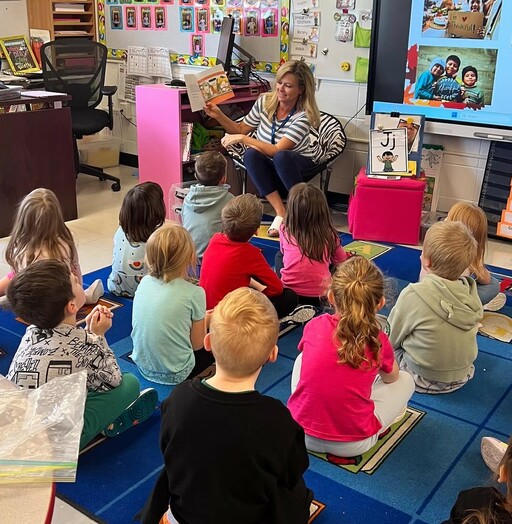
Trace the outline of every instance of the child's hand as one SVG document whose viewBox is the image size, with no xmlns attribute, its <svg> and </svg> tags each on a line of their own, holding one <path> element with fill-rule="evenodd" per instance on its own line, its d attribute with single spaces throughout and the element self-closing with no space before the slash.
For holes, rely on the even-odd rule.
<svg viewBox="0 0 512 524">
<path fill-rule="evenodd" d="M 113 314 L 108 307 L 101 305 L 97 305 L 92 311 L 86 318 L 86 329 L 92 333 L 100 336 L 104 336 L 104 335 L 112 325 Z"/>
</svg>

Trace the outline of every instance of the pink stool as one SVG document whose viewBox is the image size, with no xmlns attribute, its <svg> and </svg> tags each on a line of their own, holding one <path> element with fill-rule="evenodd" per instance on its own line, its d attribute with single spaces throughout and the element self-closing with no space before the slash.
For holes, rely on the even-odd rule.
<svg viewBox="0 0 512 524">
<path fill-rule="evenodd" d="M 419 241 L 423 196 L 426 182 L 408 177 L 403 177 L 399 180 L 389 180 L 366 177 L 366 168 L 362 167 L 357 177 L 356 185 L 350 200 L 348 214 L 349 229 L 354 239 L 380 241 L 404 244 L 417 245 Z"/>
</svg>

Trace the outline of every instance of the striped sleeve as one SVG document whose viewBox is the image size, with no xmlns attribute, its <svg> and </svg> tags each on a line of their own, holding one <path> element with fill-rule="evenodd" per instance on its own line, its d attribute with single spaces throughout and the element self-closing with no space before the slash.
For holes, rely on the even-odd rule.
<svg viewBox="0 0 512 524">
<path fill-rule="evenodd" d="M 243 122 L 251 127 L 256 128 L 260 125 L 262 113 L 263 96 L 260 96 L 256 101 L 252 107 L 249 113 L 244 117 Z"/>
</svg>

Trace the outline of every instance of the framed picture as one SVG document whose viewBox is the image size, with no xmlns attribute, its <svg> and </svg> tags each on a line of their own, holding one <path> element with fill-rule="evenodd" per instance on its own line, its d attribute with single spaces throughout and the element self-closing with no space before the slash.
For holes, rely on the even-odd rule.
<svg viewBox="0 0 512 524">
<path fill-rule="evenodd" d="M 408 168 L 407 129 L 402 128 L 370 130 L 369 157 L 369 174 L 387 175 L 402 174 L 407 174 Z"/>
<path fill-rule="evenodd" d="M 26 36 L 20 35 L 19 36 L 15 36 L 0 38 L 0 47 L 13 73 L 17 75 L 22 75 L 26 73 L 40 72 L 40 68 Z"/>
</svg>

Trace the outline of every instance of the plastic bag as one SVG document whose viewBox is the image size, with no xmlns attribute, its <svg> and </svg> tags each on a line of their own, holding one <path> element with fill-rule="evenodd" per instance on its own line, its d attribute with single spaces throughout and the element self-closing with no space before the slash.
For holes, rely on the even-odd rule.
<svg viewBox="0 0 512 524">
<path fill-rule="evenodd" d="M 85 370 L 65 376 L 55 378 L 36 389 L 19 388 L 0 375 L 0 483 L 31 482 L 75 482 L 80 439 L 83 423 L 84 406 L 87 394 L 86 382 L 88 373 Z"/>
</svg>

